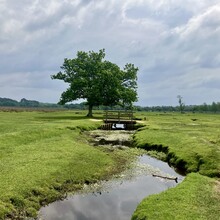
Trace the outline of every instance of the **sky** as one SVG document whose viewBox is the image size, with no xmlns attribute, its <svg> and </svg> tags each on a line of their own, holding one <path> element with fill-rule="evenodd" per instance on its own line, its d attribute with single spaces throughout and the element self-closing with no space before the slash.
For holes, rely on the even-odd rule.
<svg viewBox="0 0 220 220">
<path fill-rule="evenodd" d="M 183 102 L 187 105 L 220 102 L 220 0 L 116 0 L 18 0 L 0 0 L 0 97 L 5 97 L 17 100 L 24 98 L 41 102 L 58 103 L 61 94 L 69 86 L 62 81 L 51 79 L 51 75 L 59 72 L 65 58 L 75 58 L 77 51 L 93 51 L 97 52 L 101 49 L 105 48 L 106 55 L 105 59 L 117 64 L 122 68 L 128 63 L 132 63 L 139 68 L 138 77 L 138 95 L 139 99 L 136 105 L 147 106 L 178 105 L 177 95 L 182 95 Z"/>
</svg>

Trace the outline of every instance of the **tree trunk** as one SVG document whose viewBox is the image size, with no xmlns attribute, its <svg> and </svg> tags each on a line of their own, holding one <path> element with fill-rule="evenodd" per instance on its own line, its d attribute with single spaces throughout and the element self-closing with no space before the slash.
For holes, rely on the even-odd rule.
<svg viewBox="0 0 220 220">
<path fill-rule="evenodd" d="M 89 105 L 89 111 L 87 115 L 87 117 L 93 117 L 92 111 L 93 107 L 93 105 Z"/>
</svg>

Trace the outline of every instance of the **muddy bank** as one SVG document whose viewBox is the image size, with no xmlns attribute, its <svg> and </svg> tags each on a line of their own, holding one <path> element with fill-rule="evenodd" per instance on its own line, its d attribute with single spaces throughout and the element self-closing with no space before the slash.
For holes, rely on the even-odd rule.
<svg viewBox="0 0 220 220">
<path fill-rule="evenodd" d="M 85 136 L 86 135 L 90 137 L 89 140 L 94 146 L 101 146 L 111 148 L 120 148 L 131 147 L 133 143 L 133 134 L 136 132 L 134 131 L 114 130 L 114 131 L 95 130 L 93 131 L 85 132 Z"/>
<path fill-rule="evenodd" d="M 149 156 L 145 155 L 138 157 L 136 161 L 131 161 L 130 168 L 114 176 L 110 180 L 100 181 L 93 183 L 85 183 L 81 190 L 76 191 L 74 195 L 69 195 L 65 200 L 52 203 L 41 209 L 38 218 L 39 220 L 70 219 L 101 220 L 102 219 L 122 219 L 126 220 L 130 219 L 136 207 L 144 197 L 156 193 L 158 193 L 172 187 L 176 186 L 177 182 L 182 182 L 183 177 L 177 173 L 165 163 Z M 85 132 L 85 134 L 89 140 L 90 144 L 92 144 L 96 147 L 101 147 L 113 151 L 118 149 L 126 151 L 132 144 L 134 131 L 106 131 L 96 130 L 98 131 Z"/>
</svg>

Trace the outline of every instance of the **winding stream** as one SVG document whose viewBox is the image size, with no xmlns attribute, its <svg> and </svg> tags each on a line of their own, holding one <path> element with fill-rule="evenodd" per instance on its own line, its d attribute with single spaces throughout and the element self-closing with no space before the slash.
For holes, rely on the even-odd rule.
<svg viewBox="0 0 220 220">
<path fill-rule="evenodd" d="M 168 164 L 148 156 L 145 155 L 140 157 L 138 161 L 132 169 L 125 171 L 125 172 L 109 181 L 103 181 L 97 184 L 89 185 L 85 185 L 83 190 L 74 195 L 70 195 L 65 200 L 52 203 L 45 207 L 41 208 L 38 218 L 40 220 L 113 220 L 111 219 L 120 220 L 126 220 L 131 219 L 132 214 L 143 198 L 149 195 L 161 192 L 171 187 L 175 187 L 178 183 L 173 180 L 151 176 L 154 174 L 169 177 L 177 177 L 180 183 L 184 177 L 175 172 Z"/>
</svg>

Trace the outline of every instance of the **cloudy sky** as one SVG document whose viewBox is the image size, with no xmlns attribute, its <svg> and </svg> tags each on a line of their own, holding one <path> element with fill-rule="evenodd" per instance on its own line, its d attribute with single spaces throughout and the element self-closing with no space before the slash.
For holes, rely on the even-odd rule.
<svg viewBox="0 0 220 220">
<path fill-rule="evenodd" d="M 64 58 L 75 58 L 77 51 L 97 51 L 105 47 L 106 53 L 106 59 L 117 64 L 122 67 L 127 63 L 133 63 L 139 68 L 138 79 L 138 90 L 139 100 L 136 104 L 144 106 L 161 105 L 178 105 L 177 95 L 181 95 L 185 104 L 197 104 L 219 102 L 220 98 L 220 0 L 81 0 L 18 0 L 0 0 L 0 97 L 6 97 L 18 100 L 22 98 L 55 103 L 59 101 L 60 95 L 68 86 L 60 80 L 51 80 L 50 76 L 60 71 L 60 67 L 63 63 Z"/>
</svg>

